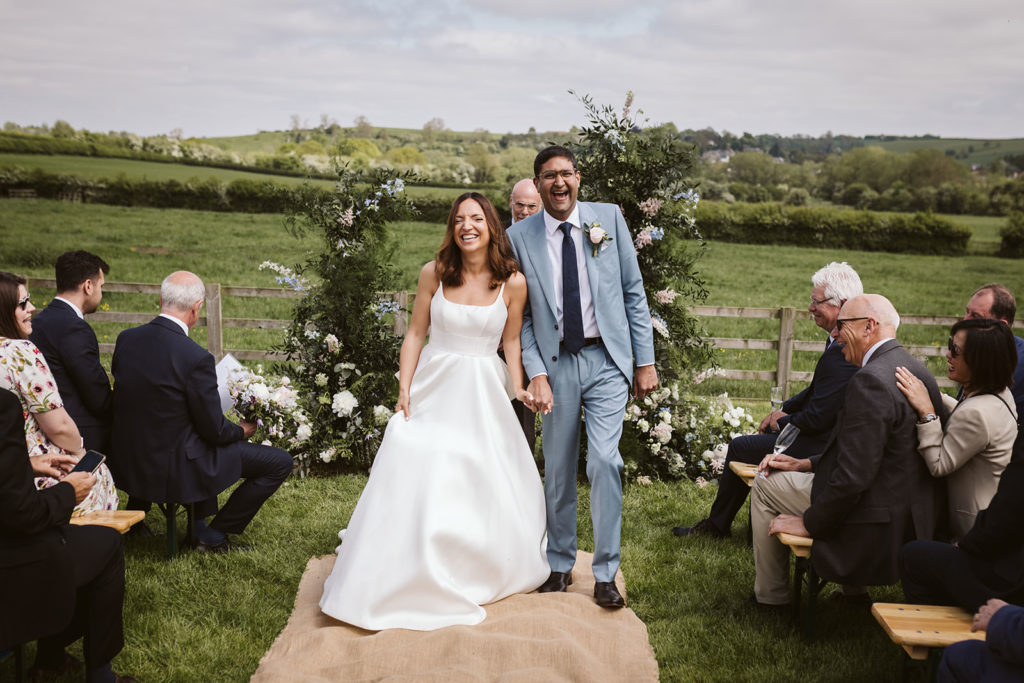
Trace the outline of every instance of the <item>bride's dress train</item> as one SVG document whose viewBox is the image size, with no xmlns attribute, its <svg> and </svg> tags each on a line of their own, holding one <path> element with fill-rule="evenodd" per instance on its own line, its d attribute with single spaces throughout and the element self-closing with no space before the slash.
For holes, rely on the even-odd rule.
<svg viewBox="0 0 1024 683">
<path fill-rule="evenodd" d="M 320 605 L 325 614 L 368 630 L 399 628 L 422 630 L 479 623 L 487 615 L 482 605 L 537 588 L 550 574 L 545 553 L 545 508 L 541 482 L 530 450 L 510 404 L 511 387 L 508 370 L 496 353 L 507 315 L 501 289 L 491 306 L 472 306 L 448 302 L 440 285 L 431 300 L 431 331 L 429 344 L 423 348 L 410 388 L 410 421 L 400 412 L 390 420 L 367 483 L 349 523 L 332 573 L 325 583 Z"/>
</svg>

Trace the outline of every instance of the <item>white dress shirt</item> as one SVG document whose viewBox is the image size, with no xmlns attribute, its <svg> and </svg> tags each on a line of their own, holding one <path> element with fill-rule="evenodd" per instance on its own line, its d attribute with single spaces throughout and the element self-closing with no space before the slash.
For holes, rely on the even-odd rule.
<svg viewBox="0 0 1024 683">
<path fill-rule="evenodd" d="M 184 322 L 177 318 L 168 314 L 160 313 L 159 316 L 165 318 L 174 322 L 180 327 L 187 336 L 189 335 L 189 328 Z"/>
<path fill-rule="evenodd" d="M 55 296 L 53 300 L 58 300 L 70 306 L 79 318 L 84 320 L 84 315 L 80 308 L 72 302 L 64 298 L 59 296 Z"/>
<path fill-rule="evenodd" d="M 881 340 L 875 344 L 866 352 L 862 361 L 861 366 L 866 366 L 874 352 L 883 344 L 888 341 L 896 338 L 892 337 L 888 337 Z"/>
<path fill-rule="evenodd" d="M 578 203 L 566 221 L 559 221 L 544 210 L 543 215 L 547 236 L 547 249 L 554 288 L 560 339 L 564 339 L 562 278 L 562 246 L 564 233 L 559 228 L 562 222 L 570 222 L 573 227 L 570 232 L 576 253 L 577 270 L 579 279 L 580 298 L 584 336 L 588 338 L 601 336 L 597 325 L 584 250 L 584 237 L 580 224 Z"/>
</svg>

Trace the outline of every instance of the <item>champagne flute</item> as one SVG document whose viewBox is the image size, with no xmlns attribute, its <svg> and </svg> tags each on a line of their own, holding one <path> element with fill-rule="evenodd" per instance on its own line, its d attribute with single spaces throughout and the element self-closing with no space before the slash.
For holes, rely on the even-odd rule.
<svg viewBox="0 0 1024 683">
<path fill-rule="evenodd" d="M 775 386 L 771 388 L 770 395 L 770 403 L 773 412 L 781 410 L 783 403 L 783 395 L 781 386 Z"/>
<path fill-rule="evenodd" d="M 774 445 L 772 454 L 782 454 L 791 446 L 799 434 L 800 429 L 790 422 L 781 431 Z M 767 469 L 758 474 L 763 478 L 767 478 Z"/>
</svg>

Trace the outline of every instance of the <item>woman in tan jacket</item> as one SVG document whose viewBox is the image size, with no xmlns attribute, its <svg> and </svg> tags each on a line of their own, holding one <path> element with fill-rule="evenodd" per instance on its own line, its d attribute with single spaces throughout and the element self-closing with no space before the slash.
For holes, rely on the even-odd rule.
<svg viewBox="0 0 1024 683">
<path fill-rule="evenodd" d="M 919 415 L 917 430 L 919 451 L 933 477 L 946 477 L 949 509 L 949 523 L 952 540 L 960 539 L 973 525 L 977 512 L 987 507 L 996 490 L 1001 473 L 1010 459 L 1012 447 L 1017 434 L 1017 416 L 1010 388 L 1017 361 L 1014 339 L 1007 325 L 998 320 L 984 318 L 959 320 L 952 328 L 947 350 L 948 378 L 963 385 L 960 400 L 944 395 L 943 400 L 950 413 L 944 429 L 921 382 L 903 367 L 896 370 L 897 384 Z"/>
</svg>

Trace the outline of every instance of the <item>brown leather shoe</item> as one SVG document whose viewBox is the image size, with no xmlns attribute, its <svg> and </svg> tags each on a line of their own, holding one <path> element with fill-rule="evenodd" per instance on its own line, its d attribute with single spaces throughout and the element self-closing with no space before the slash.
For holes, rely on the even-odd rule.
<svg viewBox="0 0 1024 683">
<path fill-rule="evenodd" d="M 564 573 L 552 571 L 547 579 L 538 589 L 538 593 L 559 592 L 566 592 L 568 586 L 572 584 L 572 580 L 571 573 Z"/>
<path fill-rule="evenodd" d="M 596 582 L 594 590 L 595 601 L 599 606 L 610 609 L 617 609 L 625 606 L 625 601 L 619 592 L 614 582 Z"/>
</svg>

